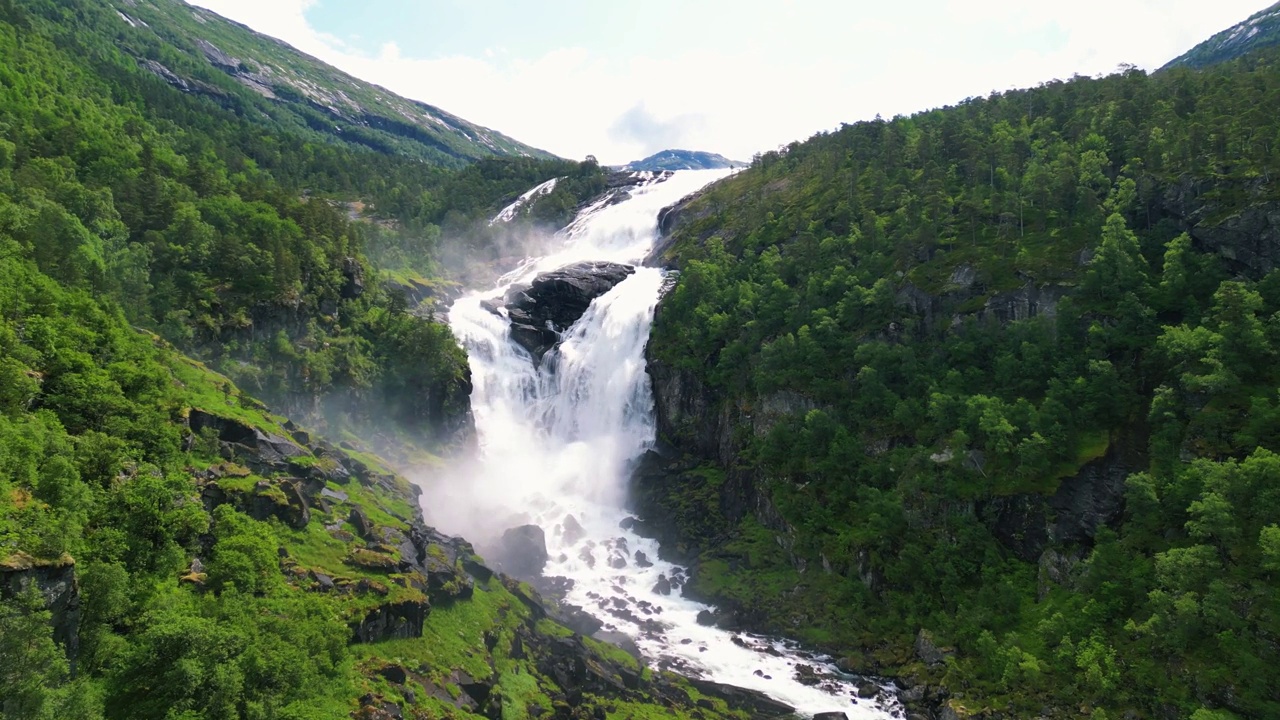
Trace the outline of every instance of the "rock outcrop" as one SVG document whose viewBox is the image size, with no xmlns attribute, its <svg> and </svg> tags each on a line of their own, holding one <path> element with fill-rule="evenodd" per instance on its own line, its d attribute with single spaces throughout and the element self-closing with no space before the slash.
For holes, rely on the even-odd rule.
<svg viewBox="0 0 1280 720">
<path fill-rule="evenodd" d="M 1218 255 L 1232 272 L 1257 280 L 1280 265 L 1280 203 L 1270 199 L 1268 192 L 1270 184 L 1257 180 L 1230 189 L 1233 193 L 1226 193 L 1208 181 L 1186 178 L 1169 187 L 1161 200 L 1162 209 L 1172 215 L 1185 227 L 1199 248 Z M 1231 197 L 1234 192 L 1254 199 L 1241 210 L 1228 214 L 1224 210 L 1222 197 Z"/>
<path fill-rule="evenodd" d="M 559 342 L 562 334 L 584 314 L 592 302 L 634 273 L 633 267 L 616 263 L 600 261 L 585 261 L 566 266 L 537 276 L 529 287 L 515 287 L 508 292 L 503 301 L 511 322 L 511 335 L 514 341 L 527 350 L 537 363 L 543 356 Z M 496 312 L 497 306 L 491 304 L 490 309 Z"/>
<path fill-rule="evenodd" d="M 411 601 L 407 600 L 378 606 L 368 612 L 363 618 L 352 624 L 353 642 L 371 643 L 395 639 L 407 639 L 421 637 L 425 621 L 430 609 L 429 603 L 424 600 Z"/>
<path fill-rule="evenodd" d="M 0 598 L 9 599 L 34 590 L 43 601 L 45 609 L 50 612 L 54 641 L 62 646 L 74 667 L 79 647 L 79 624 L 81 600 L 74 559 L 67 555 L 51 560 L 39 559 L 20 551 L 5 558 L 0 558 Z"/>
<path fill-rule="evenodd" d="M 1022 494 L 994 498 L 976 506 L 977 514 L 1001 543 L 1023 561 L 1039 563 L 1043 554 L 1051 547 L 1090 547 L 1099 528 L 1117 525 L 1123 513 L 1125 478 L 1147 465 L 1140 441 L 1125 439 L 1113 443 L 1104 456 L 1086 464 L 1075 474 L 1062 480 L 1052 495 Z"/>
<path fill-rule="evenodd" d="M 268 433 L 249 425 L 195 408 L 190 411 L 188 418 L 189 426 L 194 433 L 200 434 L 206 431 L 212 432 L 219 441 L 231 447 L 232 451 L 266 467 L 294 457 L 305 455 L 305 451 L 294 441 Z"/>
<path fill-rule="evenodd" d="M 689 683 L 701 693 L 723 699 L 732 707 L 746 711 L 754 718 L 789 717 L 796 713 L 794 707 L 775 700 L 760 692 L 705 680 L 694 679 Z"/>
</svg>

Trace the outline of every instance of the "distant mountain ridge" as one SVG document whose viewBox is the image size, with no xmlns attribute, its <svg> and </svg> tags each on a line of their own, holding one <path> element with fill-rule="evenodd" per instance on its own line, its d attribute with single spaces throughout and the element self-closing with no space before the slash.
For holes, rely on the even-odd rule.
<svg viewBox="0 0 1280 720">
<path fill-rule="evenodd" d="M 180 0 L 118 0 L 110 4 L 120 18 L 114 44 L 135 59 L 139 67 L 186 93 L 203 95 L 240 114 L 268 124 L 291 126 L 332 142 L 362 146 L 389 153 L 417 157 L 436 164 L 458 166 L 484 157 L 503 156 L 555 157 L 549 153 L 526 145 L 500 133 L 470 122 L 431 105 L 402 97 L 380 86 L 357 79 L 281 41 L 258 33 L 208 10 L 191 6 Z"/>
<path fill-rule="evenodd" d="M 1280 3 L 1276 3 L 1234 26 L 1216 34 L 1165 65 L 1161 70 L 1180 66 L 1196 69 L 1237 58 L 1251 51 L 1280 44 Z"/>
<path fill-rule="evenodd" d="M 745 167 L 749 163 L 734 161 L 715 153 L 677 149 L 667 149 L 640 160 L 634 161 L 624 166 L 623 170 L 636 171 L 668 171 L 698 169 L 715 169 Z"/>
</svg>

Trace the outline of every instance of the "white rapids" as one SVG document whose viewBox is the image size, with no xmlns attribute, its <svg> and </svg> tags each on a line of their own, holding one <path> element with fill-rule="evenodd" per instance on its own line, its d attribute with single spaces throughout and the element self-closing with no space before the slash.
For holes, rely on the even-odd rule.
<svg viewBox="0 0 1280 720">
<path fill-rule="evenodd" d="M 536 274 L 582 260 L 604 260 L 633 264 L 645 257 L 656 239 L 658 211 L 732 171 L 683 171 L 667 178 L 647 176 L 623 203 L 591 205 L 554 238 L 547 255 L 530 259 L 500 279 L 496 287 L 462 297 L 449 309 L 449 324 L 469 354 L 473 385 L 472 403 L 480 444 L 479 467 L 453 483 L 464 489 L 432 488 L 463 503 L 445 500 L 435 510 L 425 508 L 429 520 L 446 531 L 465 534 L 480 522 L 498 530 L 533 522 L 545 531 L 550 559 L 544 574 L 574 581 L 564 601 L 579 606 L 605 623 L 605 629 L 630 636 L 651 663 L 718 682 L 759 690 L 805 714 L 841 710 L 851 718 L 889 718 L 902 712 L 890 692 L 881 704 L 858 698 L 852 679 L 841 675 L 826 658 L 801 651 L 785 641 L 734 633 L 697 624 L 697 614 L 710 608 L 674 593 L 664 596 L 652 590 L 661 578 L 682 578 L 684 570 L 660 559 L 657 543 L 621 528 L 629 476 L 636 460 L 651 446 L 656 435 L 652 391 L 645 369 L 644 349 L 664 280 L 662 270 L 643 267 L 595 301 L 537 368 L 528 353 L 510 340 L 508 321 L 481 306 L 482 301 L 500 299 L 512 284 L 529 282 Z M 818 687 L 797 680 L 797 665 L 811 666 L 824 679 Z M 570 514 L 582 527 L 581 537 L 566 537 L 565 520 Z M 640 552 L 652 565 L 637 564 Z"/>
</svg>

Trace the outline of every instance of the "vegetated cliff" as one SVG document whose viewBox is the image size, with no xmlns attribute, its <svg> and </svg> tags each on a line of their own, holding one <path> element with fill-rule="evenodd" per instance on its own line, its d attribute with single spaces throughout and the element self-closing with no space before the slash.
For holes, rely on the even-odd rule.
<svg viewBox="0 0 1280 720">
<path fill-rule="evenodd" d="M 1078 713 L 1082 704 L 1097 717 L 1127 712 L 1167 718 L 1230 712 L 1259 717 L 1279 712 L 1274 594 L 1280 535 L 1276 357 L 1280 349 L 1277 147 L 1280 58 L 1273 50 L 1212 68 L 1056 82 L 889 121 L 861 122 L 760 157 L 750 169 L 665 212 L 662 261 L 681 270 L 678 283 L 660 304 L 648 353 L 661 441 L 637 474 L 633 502 L 668 551 L 696 566 L 691 590 L 726 607 L 725 621 L 801 637 L 842 655 L 849 670 L 886 672 L 902 678 L 910 707 L 948 717 Z"/>
</svg>

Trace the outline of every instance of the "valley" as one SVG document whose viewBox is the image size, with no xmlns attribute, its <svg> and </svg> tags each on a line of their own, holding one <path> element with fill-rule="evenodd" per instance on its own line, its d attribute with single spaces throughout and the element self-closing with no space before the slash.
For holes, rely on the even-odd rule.
<svg viewBox="0 0 1280 720">
<path fill-rule="evenodd" d="M 1188 718 L 1208 720 L 1279 717 L 1280 425 L 1280 55 L 1270 7 L 1149 74 L 1132 66 L 827 130 L 738 162 L 712 152 L 668 149 L 623 166 L 568 160 L 346 74 L 279 41 L 177 0 L 0 0 L 0 718 L 592 718 Z"/>
</svg>

